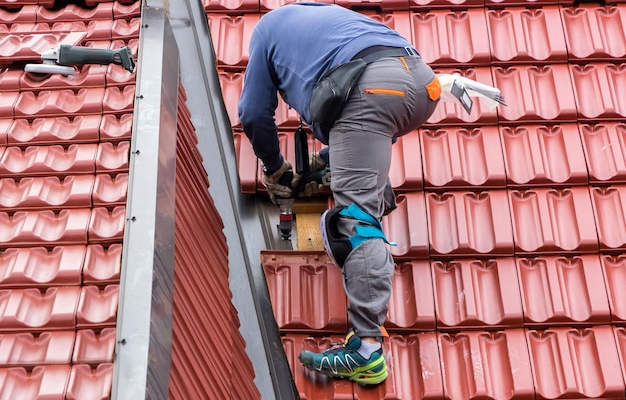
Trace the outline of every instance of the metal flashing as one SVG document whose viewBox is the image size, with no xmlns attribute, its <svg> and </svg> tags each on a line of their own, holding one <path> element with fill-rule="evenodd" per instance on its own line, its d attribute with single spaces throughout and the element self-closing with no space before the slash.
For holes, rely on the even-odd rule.
<svg viewBox="0 0 626 400">
<path fill-rule="evenodd" d="M 155 4 L 146 4 L 142 13 L 144 27 L 141 31 L 132 142 L 130 152 L 127 210 L 125 223 L 117 327 L 116 354 L 112 394 L 115 399 L 167 398 L 170 371 L 174 251 L 175 181 L 176 133 L 179 68 L 178 50 L 165 9 Z"/>
</svg>

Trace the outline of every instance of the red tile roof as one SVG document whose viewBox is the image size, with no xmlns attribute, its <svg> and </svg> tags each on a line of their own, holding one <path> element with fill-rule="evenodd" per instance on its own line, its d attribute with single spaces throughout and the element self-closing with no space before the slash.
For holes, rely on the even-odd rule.
<svg viewBox="0 0 626 400">
<path fill-rule="evenodd" d="M 301 367 L 296 355 L 303 349 L 322 351 L 342 337 L 348 322 L 340 273 L 322 252 L 266 250 L 260 256 L 266 276 L 276 319 L 283 338 L 283 346 L 302 399 L 514 398 L 521 399 L 592 397 L 619 398 L 625 397 L 624 331 L 621 289 L 626 279 L 621 253 L 626 246 L 625 150 L 621 144 L 626 113 L 620 98 L 626 60 L 624 3 L 599 4 L 545 1 L 396 2 L 337 2 L 387 24 L 411 40 L 437 72 L 456 73 L 501 88 L 509 106 L 491 110 L 477 102 L 470 116 L 458 105 L 442 103 L 424 126 L 394 144 L 390 177 L 397 195 L 398 209 L 382 220 L 385 233 L 398 246 L 390 248 L 396 264 L 386 329 L 391 335 L 384 345 L 391 371 L 385 384 L 371 389 L 314 374 Z M 233 126 L 242 193 L 263 192 L 256 160 L 237 119 L 236 108 L 241 89 L 250 31 L 260 13 L 242 5 L 236 17 L 217 5 L 205 4 L 213 35 L 225 104 Z M 279 107 L 276 118 L 281 138 L 281 151 L 293 162 L 293 122 L 298 120 Z M 261 12 L 279 7 L 261 2 Z"/>
</svg>

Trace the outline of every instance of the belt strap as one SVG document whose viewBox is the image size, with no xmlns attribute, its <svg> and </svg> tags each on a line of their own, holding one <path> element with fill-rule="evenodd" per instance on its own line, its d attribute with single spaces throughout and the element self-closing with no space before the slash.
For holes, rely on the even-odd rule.
<svg viewBox="0 0 626 400">
<path fill-rule="evenodd" d="M 389 57 L 415 56 L 419 56 L 417 50 L 409 46 L 403 47 L 375 46 L 371 46 L 361 51 L 354 56 L 352 60 L 358 59 L 362 59 L 368 64 L 382 58 Z"/>
</svg>

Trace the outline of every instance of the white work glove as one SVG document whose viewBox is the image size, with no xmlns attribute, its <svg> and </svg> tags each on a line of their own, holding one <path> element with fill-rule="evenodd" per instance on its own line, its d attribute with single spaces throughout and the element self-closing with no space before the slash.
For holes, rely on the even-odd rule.
<svg viewBox="0 0 626 400">
<path fill-rule="evenodd" d="M 313 152 L 309 157 L 309 164 L 310 172 L 312 173 L 323 170 L 327 166 L 326 162 L 320 157 L 318 152 Z M 319 193 L 323 186 L 316 181 L 312 181 L 305 184 L 302 192 L 298 193 L 298 197 L 310 197 Z"/>
<path fill-rule="evenodd" d="M 291 164 L 286 160 L 284 160 L 280 168 L 268 176 L 264 171 L 262 179 L 264 184 L 273 203 L 276 204 L 276 197 L 289 198 L 292 193 L 292 188 L 295 188 L 299 183 L 302 177 L 297 174 L 293 174 Z M 280 182 L 283 175 L 288 172 L 293 175 L 289 182 Z M 287 186 L 283 183 L 289 184 Z"/>
</svg>

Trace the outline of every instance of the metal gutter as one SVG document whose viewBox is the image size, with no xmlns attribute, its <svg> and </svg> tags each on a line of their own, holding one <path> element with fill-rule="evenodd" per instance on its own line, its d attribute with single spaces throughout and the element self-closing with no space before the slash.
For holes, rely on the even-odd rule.
<svg viewBox="0 0 626 400">
<path fill-rule="evenodd" d="M 216 67 L 216 59 L 205 10 L 202 2 L 185 0 L 171 0 L 169 10 L 170 22 L 180 50 L 181 66 L 181 81 L 187 94 L 187 102 L 199 141 L 199 149 L 204 159 L 204 165 L 209 177 L 210 186 L 209 191 L 223 220 L 229 251 L 230 287 L 241 325 L 239 330 L 246 342 L 246 351 L 252 362 L 255 370 L 255 383 L 263 399 L 280 399 L 291 400 L 299 397 L 283 348 L 278 327 L 275 321 L 260 257 L 261 250 L 274 247 L 276 230 L 271 219 L 267 217 L 267 201 L 259 198 L 241 193 L 231 126 L 224 104 Z"/>
<path fill-rule="evenodd" d="M 159 1 L 148 0 L 142 9 L 142 26 L 140 32 L 135 104 L 130 160 L 126 223 L 125 227 L 117 327 L 114 376 L 111 398 L 119 400 L 156 399 L 167 399 L 171 359 L 175 210 L 175 171 L 179 64 L 178 49 L 166 15 Z"/>
</svg>

